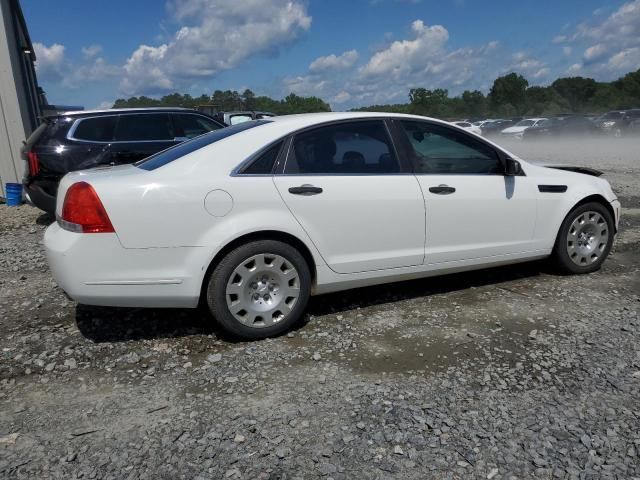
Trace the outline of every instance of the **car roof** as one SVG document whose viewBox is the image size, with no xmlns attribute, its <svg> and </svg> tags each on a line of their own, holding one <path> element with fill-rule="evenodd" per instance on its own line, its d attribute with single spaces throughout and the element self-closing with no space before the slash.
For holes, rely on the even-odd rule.
<svg viewBox="0 0 640 480">
<path fill-rule="evenodd" d="M 82 110 L 62 112 L 53 116 L 83 116 L 101 114 L 134 113 L 157 112 L 189 112 L 201 114 L 208 116 L 207 114 L 190 108 L 180 107 L 143 107 L 139 108 L 126 108 L 104 109 Z"/>
<path fill-rule="evenodd" d="M 446 125 L 451 125 L 450 123 L 443 120 L 422 116 L 406 114 L 383 112 L 323 112 L 319 113 L 311 113 L 284 115 L 272 117 L 266 121 L 273 122 L 288 128 L 296 129 L 323 123 L 343 120 L 364 119 L 362 120 L 371 119 L 394 118 L 413 120 L 426 120 Z"/>
</svg>

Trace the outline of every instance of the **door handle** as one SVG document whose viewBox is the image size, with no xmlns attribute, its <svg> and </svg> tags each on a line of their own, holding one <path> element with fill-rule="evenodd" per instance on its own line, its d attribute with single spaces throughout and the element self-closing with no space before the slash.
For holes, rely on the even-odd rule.
<svg viewBox="0 0 640 480">
<path fill-rule="evenodd" d="M 288 189 L 289 193 L 297 195 L 302 195 L 307 196 L 319 194 L 323 192 L 323 188 L 314 186 L 312 185 L 306 184 L 301 186 L 295 187 L 291 187 Z"/>
<path fill-rule="evenodd" d="M 454 193 L 457 190 L 453 187 L 452 187 L 442 184 L 444 185 L 434 186 L 429 188 L 429 192 L 441 195 L 446 195 Z"/>
</svg>

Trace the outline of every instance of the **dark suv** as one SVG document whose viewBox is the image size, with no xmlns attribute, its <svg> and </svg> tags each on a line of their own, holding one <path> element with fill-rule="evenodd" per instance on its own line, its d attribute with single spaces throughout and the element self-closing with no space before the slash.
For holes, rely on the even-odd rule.
<svg viewBox="0 0 640 480">
<path fill-rule="evenodd" d="M 132 163 L 193 137 L 225 127 L 222 123 L 205 114 L 190 109 L 174 108 L 149 108 L 145 109 L 121 109 L 69 112 L 46 118 L 25 143 L 22 149 L 22 158 L 28 163 L 23 181 L 27 201 L 46 212 L 53 213 L 55 209 L 57 188 L 60 180 L 66 173 L 98 166 Z"/>
</svg>

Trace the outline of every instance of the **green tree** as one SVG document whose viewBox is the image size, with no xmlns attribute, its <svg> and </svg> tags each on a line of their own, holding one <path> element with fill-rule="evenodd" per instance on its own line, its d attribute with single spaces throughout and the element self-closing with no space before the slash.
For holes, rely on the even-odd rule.
<svg viewBox="0 0 640 480">
<path fill-rule="evenodd" d="M 567 101 L 572 112 L 577 112 L 585 109 L 588 104 L 597 91 L 597 85 L 594 79 L 581 77 L 569 77 L 565 78 L 560 78 L 554 81 L 551 86 L 559 95 Z"/>
<path fill-rule="evenodd" d="M 244 107 L 244 109 L 249 110 L 257 110 L 256 107 L 255 94 L 250 89 L 246 89 L 242 94 L 241 96 Z"/>
<path fill-rule="evenodd" d="M 483 93 L 477 90 L 472 91 L 466 90 L 462 94 L 461 98 L 462 102 L 461 108 L 462 112 L 471 117 L 479 117 L 484 116 L 486 105 L 486 98 Z"/>
<path fill-rule="evenodd" d="M 410 105 L 410 112 L 421 115 L 426 115 L 434 117 L 441 117 L 446 116 L 448 110 L 447 106 L 448 96 L 448 90 L 444 89 L 438 89 L 430 90 L 423 88 L 412 88 L 409 93 Z"/>
<path fill-rule="evenodd" d="M 505 76 L 498 77 L 494 82 L 489 94 L 489 98 L 492 110 L 497 113 L 501 113 L 514 110 L 517 113 L 523 113 L 526 106 L 526 90 L 528 86 L 528 82 L 523 76 L 516 73 L 511 73 Z"/>
</svg>

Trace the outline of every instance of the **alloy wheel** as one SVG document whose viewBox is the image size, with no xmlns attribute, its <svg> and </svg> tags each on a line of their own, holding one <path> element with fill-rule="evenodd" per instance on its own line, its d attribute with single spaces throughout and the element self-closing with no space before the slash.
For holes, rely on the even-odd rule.
<svg viewBox="0 0 640 480">
<path fill-rule="evenodd" d="M 294 307 L 300 295 L 300 277 L 298 272 L 291 262 L 281 255 L 265 253 L 252 256 L 237 265 L 230 276 L 226 286 L 226 303 L 231 314 L 244 325 L 254 328 L 262 328 L 269 327 L 284 320 Z"/>
<path fill-rule="evenodd" d="M 579 266 L 587 266 L 593 264 L 599 260 L 605 251 L 608 245 L 610 232 L 606 220 L 600 213 L 593 211 L 587 211 L 578 214 L 571 224 L 568 231 L 566 241 L 566 246 L 568 255 L 572 262 Z"/>
</svg>

